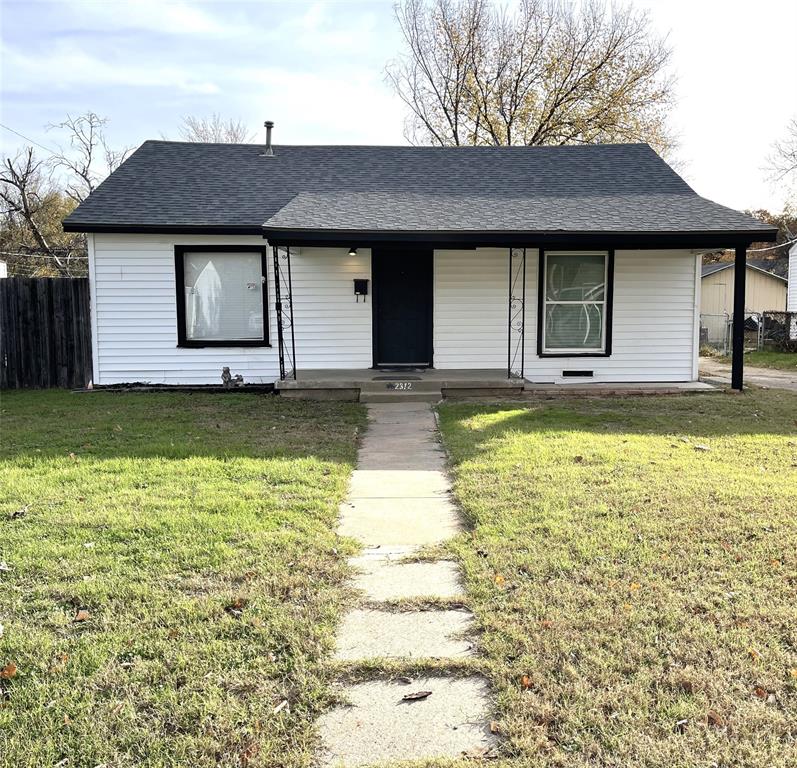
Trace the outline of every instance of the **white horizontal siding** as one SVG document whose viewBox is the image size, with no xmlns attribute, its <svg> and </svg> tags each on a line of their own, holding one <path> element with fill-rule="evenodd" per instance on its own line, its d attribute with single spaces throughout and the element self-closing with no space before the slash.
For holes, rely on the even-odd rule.
<svg viewBox="0 0 797 768">
<path fill-rule="evenodd" d="M 792 312 L 797 312 L 797 244 L 791 246 L 789 253 L 788 272 L 788 286 L 787 311 Z"/>
<path fill-rule="evenodd" d="M 441 369 L 506 369 L 507 362 L 508 286 L 508 250 L 485 248 L 470 250 L 436 250 L 434 256 L 434 366 Z"/>
<path fill-rule="evenodd" d="M 262 238 L 250 236 L 189 236 L 98 234 L 93 236 L 93 295 L 95 366 L 95 383 L 102 385 L 131 382 L 166 384 L 219 384 L 222 366 L 229 366 L 233 374 L 240 373 L 249 384 L 273 382 L 279 374 L 272 260 L 268 259 L 269 335 L 273 347 L 238 347 L 178 348 L 174 256 L 174 245 L 266 245 Z M 357 257 L 347 257 L 347 249 L 303 249 L 292 255 L 292 271 L 297 367 L 302 368 L 354 368 L 371 366 L 371 301 L 356 303 L 353 293 L 353 278 L 370 278 L 370 251 L 359 248 Z"/>
<path fill-rule="evenodd" d="M 538 255 L 530 251 L 527 258 L 526 378 L 535 382 L 579 381 L 561 376 L 564 370 L 593 370 L 595 381 L 612 382 L 668 382 L 693 380 L 696 349 L 695 328 L 696 257 L 689 251 L 645 251 L 616 251 L 613 300 L 613 329 L 612 352 L 609 357 L 577 357 L 555 358 L 538 357 L 536 353 Z"/>
<path fill-rule="evenodd" d="M 201 349 L 178 349 L 174 267 L 174 245 L 265 244 L 259 237 L 123 235 L 93 235 L 92 266 L 95 322 L 95 381 L 100 384 L 141 381 L 156 383 L 218 383 L 224 364 L 251 383 L 272 382 L 278 375 L 273 277 L 270 258 L 268 279 L 270 348 L 212 347 Z M 693 378 L 696 345 L 694 337 L 696 257 L 686 251 L 617 251 L 615 270 L 612 356 L 605 358 L 538 358 L 536 354 L 537 250 L 527 250 L 526 335 L 525 376 L 532 381 L 563 381 L 562 370 L 593 369 L 597 381 L 686 381 Z M 508 250 L 502 247 L 470 250 L 437 250 L 434 255 L 434 359 L 437 369 L 506 369 L 507 353 L 508 291 Z M 298 369 L 367 368 L 372 364 L 371 299 L 355 301 L 352 280 L 371 277 L 371 252 L 365 248 L 350 257 L 346 249 L 303 248 L 292 257 L 296 357 Z"/>
</svg>

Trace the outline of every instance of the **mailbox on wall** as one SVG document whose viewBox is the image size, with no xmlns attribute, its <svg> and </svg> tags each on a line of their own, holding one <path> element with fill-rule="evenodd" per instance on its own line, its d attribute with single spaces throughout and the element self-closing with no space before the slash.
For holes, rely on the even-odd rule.
<svg viewBox="0 0 797 768">
<path fill-rule="evenodd" d="M 362 296 L 364 301 L 366 296 L 368 295 L 368 279 L 354 279 L 354 294 L 358 303 L 361 296 Z"/>
</svg>

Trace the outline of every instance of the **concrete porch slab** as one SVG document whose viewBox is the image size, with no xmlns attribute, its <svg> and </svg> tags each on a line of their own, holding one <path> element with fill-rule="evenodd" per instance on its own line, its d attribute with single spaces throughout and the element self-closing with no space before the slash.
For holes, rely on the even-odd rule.
<svg viewBox="0 0 797 768">
<path fill-rule="evenodd" d="M 428 677 L 416 679 L 410 685 L 388 681 L 374 681 L 348 686 L 341 691 L 351 704 L 333 709 L 320 717 L 319 728 L 322 744 L 321 763 L 326 768 L 359 768 L 406 760 L 431 760 L 437 758 L 456 758 L 465 753 L 477 753 L 496 744 L 498 738 L 489 732 L 489 720 L 491 705 L 487 681 L 480 677 L 474 676 L 466 678 L 446 678 Z M 401 701 L 404 694 L 423 690 L 432 691 L 431 695 L 423 700 L 407 703 Z"/>
<path fill-rule="evenodd" d="M 627 383 L 593 382 L 541 383 L 535 383 L 527 381 L 524 386 L 524 394 L 563 395 L 597 395 L 610 396 L 674 394 L 697 392 L 716 392 L 717 388 L 703 381 L 683 382 L 649 382 Z"/>
<path fill-rule="evenodd" d="M 378 658 L 408 659 L 431 658 L 460 658 L 473 654 L 472 643 L 463 637 L 472 627 L 472 614 L 464 610 L 441 610 L 394 612 L 358 608 L 345 616 L 338 630 L 334 658 L 340 661 L 359 661 Z"/>
</svg>

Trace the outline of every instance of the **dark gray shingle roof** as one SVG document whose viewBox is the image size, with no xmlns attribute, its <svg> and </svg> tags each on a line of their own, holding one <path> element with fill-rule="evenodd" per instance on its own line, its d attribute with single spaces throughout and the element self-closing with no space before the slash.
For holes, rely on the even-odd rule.
<svg viewBox="0 0 797 768">
<path fill-rule="evenodd" d="M 65 226 L 74 230 L 141 228 L 236 228 L 258 231 L 260 227 L 323 231 L 568 232 L 770 232 L 772 228 L 748 216 L 699 197 L 648 145 L 640 144 L 551 147 L 478 147 L 274 146 L 275 157 L 262 157 L 263 146 L 147 141 L 66 219 Z"/>
<path fill-rule="evenodd" d="M 786 282 L 786 278 L 779 275 L 771 269 L 774 265 L 771 260 L 758 260 L 748 259 L 746 263 L 748 268 L 762 272 L 773 278 Z M 734 262 L 730 261 L 726 262 L 716 262 L 702 265 L 701 277 L 704 278 L 723 270 L 734 267 Z"/>
</svg>

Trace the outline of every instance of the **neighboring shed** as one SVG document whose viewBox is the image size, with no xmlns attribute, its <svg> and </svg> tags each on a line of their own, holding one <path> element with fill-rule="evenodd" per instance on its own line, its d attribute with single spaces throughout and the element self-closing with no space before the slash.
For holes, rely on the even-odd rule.
<svg viewBox="0 0 797 768">
<path fill-rule="evenodd" d="M 701 315 L 733 315 L 733 292 L 735 267 L 733 262 L 717 262 L 703 265 L 702 270 L 701 295 Z M 767 311 L 785 311 L 787 295 L 787 281 L 780 277 L 748 261 L 745 297 L 745 311 L 759 313 Z"/>
</svg>

